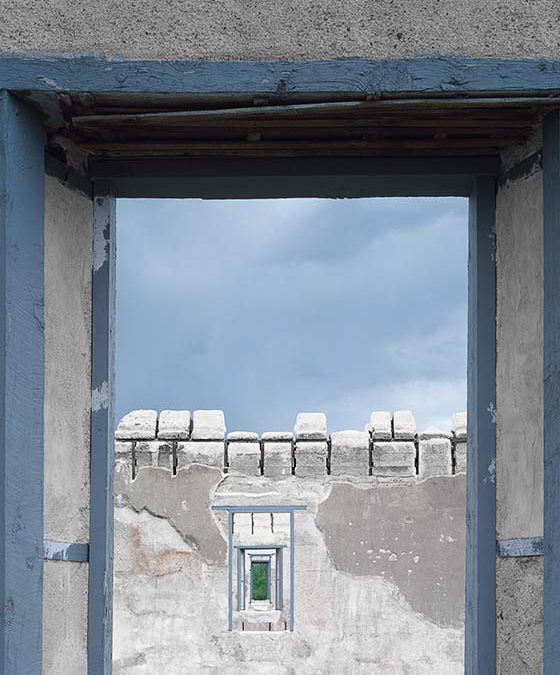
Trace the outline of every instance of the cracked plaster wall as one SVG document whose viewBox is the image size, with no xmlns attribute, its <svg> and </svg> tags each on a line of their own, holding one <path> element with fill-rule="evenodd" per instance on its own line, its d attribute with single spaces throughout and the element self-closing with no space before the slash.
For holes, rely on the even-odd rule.
<svg viewBox="0 0 560 675">
<path fill-rule="evenodd" d="M 175 477 L 164 468 L 143 468 L 132 481 L 129 464 L 119 462 L 116 475 L 114 671 L 120 675 L 204 673 L 257 673 L 261 674 L 351 673 L 451 675 L 463 673 L 464 505 L 465 476 L 432 478 L 412 484 L 374 480 L 348 482 L 334 477 L 272 479 L 233 474 L 195 464 L 178 471 Z M 304 503 L 308 509 L 295 514 L 295 632 L 227 632 L 227 540 L 224 514 L 210 510 L 210 504 Z"/>
</svg>

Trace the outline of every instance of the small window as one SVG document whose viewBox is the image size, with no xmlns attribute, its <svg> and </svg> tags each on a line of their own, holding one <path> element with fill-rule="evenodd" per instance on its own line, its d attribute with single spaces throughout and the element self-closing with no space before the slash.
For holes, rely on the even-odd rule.
<svg viewBox="0 0 560 675">
<path fill-rule="evenodd" d="M 251 566 L 251 597 L 252 601 L 265 601 L 270 600 L 270 575 L 269 573 L 270 563 L 262 561 L 252 561 Z"/>
</svg>

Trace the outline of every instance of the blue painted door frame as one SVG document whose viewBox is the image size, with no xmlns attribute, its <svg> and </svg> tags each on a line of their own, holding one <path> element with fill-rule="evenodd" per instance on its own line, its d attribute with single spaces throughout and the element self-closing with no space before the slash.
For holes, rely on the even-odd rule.
<svg viewBox="0 0 560 675">
<path fill-rule="evenodd" d="M 479 467 L 469 473 L 469 562 L 467 608 L 467 672 L 477 675 L 494 672 L 495 656 L 495 578 L 493 574 L 495 563 L 495 497 L 484 473 L 495 454 L 495 428 L 490 422 L 493 406 L 495 386 L 495 277 L 493 248 L 495 183 L 490 171 L 487 175 L 471 177 L 469 295 L 469 410 L 471 417 L 471 467 Z M 115 237 L 115 194 L 111 183 L 97 181 L 94 203 L 95 240 L 93 286 L 93 321 L 91 525 L 89 598 L 88 657 L 90 673 L 109 675 L 111 671 L 112 555 L 112 485 L 113 469 L 112 440 L 113 346 Z M 415 184 L 401 169 L 388 177 L 384 171 L 380 186 L 376 182 L 376 171 L 370 172 L 370 194 L 382 194 L 388 182 L 392 184 L 391 194 L 408 194 Z M 438 195 L 438 176 L 426 173 L 422 178 L 422 191 L 426 182 L 431 182 L 434 194 Z M 307 176 L 309 189 L 314 192 L 322 179 L 317 176 Z M 466 173 L 461 173 L 456 192 L 463 195 Z M 336 197 L 336 172 L 332 172 L 335 180 L 328 189 Z M 212 190 L 220 193 L 220 178 L 215 180 Z M 290 192 L 290 180 L 282 184 L 287 196 Z M 140 196 L 142 187 L 140 182 L 136 196 Z M 278 176 L 270 176 L 269 181 L 274 182 Z M 360 196 L 365 188 L 359 186 Z"/>
<path fill-rule="evenodd" d="M 89 177 L 97 183 L 95 202 L 98 266 L 93 275 L 93 323 L 91 525 L 88 646 L 90 674 L 107 675 L 111 672 L 112 506 L 112 434 L 114 279 L 114 197 L 221 197 L 462 195 L 470 197 L 469 248 L 469 430 L 466 666 L 468 675 L 495 673 L 495 487 L 488 479 L 495 460 L 495 185 L 496 163 L 482 158 L 387 160 L 282 161 L 250 163 L 198 162 L 194 176 L 189 163 L 173 160 L 138 162 L 95 160 Z M 0 473 L 3 488 L 2 501 L 0 579 L 2 608 L 14 614 L 1 622 L 0 666 L 8 673 L 41 672 L 42 471 L 43 337 L 43 228 L 43 137 L 38 118 L 9 94 L 3 93 L 0 106 L 0 275 L 1 296 L 0 419 Z M 65 91 L 119 93 L 222 94 L 286 92 L 352 96 L 359 100 L 388 93 L 440 96 L 491 92 L 491 96 L 557 96 L 560 86 L 560 61 L 431 58 L 378 62 L 349 60 L 314 63 L 185 63 L 108 61 L 96 57 L 44 58 L 8 56 L 0 58 L 0 86 L 27 96 Z M 560 245 L 560 150 L 558 113 L 550 114 L 545 124 L 545 572 L 545 668 L 547 675 L 560 672 L 560 649 L 556 640 L 560 625 L 560 542 L 559 389 L 560 284 L 556 252 Z M 23 256 L 10 255 L 12 242 L 22 248 Z M 20 644 L 19 636 L 24 633 L 33 637 Z M 6 535 L 14 530 L 18 536 L 11 540 Z M 24 415 L 26 424 L 13 423 Z"/>
<path fill-rule="evenodd" d="M 422 166 L 416 165 L 417 174 L 410 174 L 407 159 L 394 162 L 362 161 L 347 163 L 346 172 L 341 171 L 341 162 L 321 162 L 321 173 L 312 172 L 318 165 L 313 161 L 260 162 L 258 171 L 249 163 L 232 163 L 229 172 L 221 162 L 206 162 L 205 173 L 198 181 L 185 180 L 182 164 L 172 160 L 166 170 L 165 162 L 157 166 L 161 182 L 154 181 L 153 163 L 144 175 L 142 164 L 124 169 L 121 164 L 116 170 L 122 175 L 114 177 L 115 166 L 98 167 L 114 196 L 142 197 L 148 189 L 150 197 L 207 197 L 252 198 L 260 196 L 273 197 L 309 196 L 352 197 L 375 196 L 461 195 L 469 197 L 469 342 L 468 373 L 469 453 L 467 499 L 467 568 L 465 665 L 468 675 L 492 675 L 496 668 L 496 595 L 495 580 L 496 558 L 496 505 L 495 482 L 487 479 L 495 466 L 496 440 L 495 409 L 496 383 L 496 278 L 495 233 L 496 165 L 490 162 L 424 160 Z M 232 602 L 230 598 L 229 613 L 231 626 Z M 231 585 L 232 563 L 231 559 L 229 563 Z M 293 630 L 293 616 L 290 625 Z"/>
<path fill-rule="evenodd" d="M 544 236 L 544 675 L 557 675 L 560 671 L 560 109 L 548 114 L 544 119 L 543 142 Z"/>
<path fill-rule="evenodd" d="M 496 183 L 494 177 L 478 177 L 475 182 L 469 205 L 468 306 L 468 359 L 467 528 L 465 630 L 465 672 L 471 675 L 492 675 L 496 669 L 496 496 L 495 477 L 496 443 L 496 229 L 495 219 Z"/>
<path fill-rule="evenodd" d="M 39 675 L 42 671 L 43 511 L 43 417 L 44 365 L 44 135 L 40 117 L 6 91 L 0 91 L 0 672 L 9 675 Z"/>
<path fill-rule="evenodd" d="M 88 673 L 108 675 L 112 672 L 112 622 L 114 507 L 114 358 L 116 246 L 116 204 L 110 185 L 98 180 L 94 193 L 92 295 L 92 351 L 90 465 L 90 544 L 88 590 Z"/>
</svg>

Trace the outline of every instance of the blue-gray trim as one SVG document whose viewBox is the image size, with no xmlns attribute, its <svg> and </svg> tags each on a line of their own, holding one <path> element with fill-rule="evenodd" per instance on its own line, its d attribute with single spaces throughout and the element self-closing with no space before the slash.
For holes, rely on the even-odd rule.
<svg viewBox="0 0 560 675">
<path fill-rule="evenodd" d="M 114 508 L 113 487 L 114 465 L 114 414 L 113 410 L 114 372 L 115 260 L 116 256 L 115 201 L 108 186 L 98 183 L 93 203 L 93 229 L 92 312 L 92 397 L 90 465 L 90 553 L 88 599 L 88 672 L 92 675 L 110 675 L 112 668 L 113 512 Z"/>
<path fill-rule="evenodd" d="M 555 111 L 545 116 L 543 134 L 544 243 L 544 675 L 556 675 L 560 670 L 560 556 L 560 264 L 560 111 Z"/>
<path fill-rule="evenodd" d="M 257 95 L 280 93 L 310 93 L 353 94 L 357 100 L 387 94 L 453 94 L 494 92 L 521 94 L 535 92 L 555 93 L 560 91 L 560 62 L 556 59 L 490 59 L 440 55 L 431 55 L 407 59 L 369 60 L 356 58 L 305 62 L 170 61 L 111 59 L 90 55 L 17 55 L 6 53 L 0 56 L 0 86 L 15 91 L 34 91 L 58 93 L 64 91 L 88 92 L 223 94 L 237 94 L 241 92 Z"/>
<path fill-rule="evenodd" d="M 496 556 L 496 500 L 495 477 L 496 437 L 496 249 L 495 216 L 496 182 L 488 176 L 477 179 L 475 189 L 470 199 L 469 216 L 468 313 L 468 408 L 467 535 L 466 607 L 465 673 L 472 675 L 487 675 L 496 672 L 496 630 L 495 619 L 496 597 L 495 582 Z"/>
<path fill-rule="evenodd" d="M 243 549 L 238 549 L 237 552 L 237 611 L 241 611 L 244 607 L 244 601 L 242 587 L 242 577 L 244 580 L 244 564 L 242 570 L 242 563 Z"/>
<path fill-rule="evenodd" d="M 278 545 L 274 544 L 268 544 L 264 545 L 234 545 L 234 548 L 239 549 L 247 550 L 260 549 L 279 549 L 286 548 L 285 544 Z"/>
<path fill-rule="evenodd" d="M 284 604 L 283 597 L 283 548 L 279 548 L 277 551 L 276 581 L 276 608 L 282 612 Z"/>
<path fill-rule="evenodd" d="M 246 572 L 245 569 L 245 551 L 250 550 L 266 550 L 273 549 L 275 552 L 276 565 L 275 572 L 275 607 L 279 610 L 283 610 L 283 549 L 287 547 L 284 543 L 283 545 L 249 545 L 245 546 L 236 544 L 233 548 L 237 550 L 237 611 L 246 610 L 245 585 Z M 270 560 L 272 556 L 271 554 L 261 554 Z M 250 558 L 255 554 L 249 554 Z"/>
<path fill-rule="evenodd" d="M 294 588 L 295 580 L 295 550 L 294 520 L 295 514 L 293 510 L 290 513 L 290 545 L 289 549 L 290 555 L 290 567 L 289 571 L 290 581 L 290 607 L 289 628 L 290 632 L 294 630 L 295 614 L 294 604 L 295 600 L 295 592 Z"/>
<path fill-rule="evenodd" d="M 540 556 L 544 555 L 544 542 L 543 537 L 533 537 L 531 538 L 521 538 L 502 540 L 496 540 L 496 555 L 499 557 L 517 557 Z"/>
<path fill-rule="evenodd" d="M 44 304 L 44 140 L 42 122 L 37 114 L 6 91 L 0 91 L 0 672 L 12 675 L 40 675 L 42 671 L 43 500 Z"/>
<path fill-rule="evenodd" d="M 50 560 L 81 563 L 89 561 L 89 545 L 86 543 L 71 543 L 45 539 L 43 547 L 43 556 L 45 560 Z"/>
<path fill-rule="evenodd" d="M 469 196 L 473 189 L 474 177 L 484 175 L 497 175 L 500 167 L 499 160 L 493 157 L 479 158 L 460 157 L 432 158 L 404 158 L 323 158 L 229 159 L 201 160 L 177 159 L 139 159 L 133 160 L 97 159 L 90 162 L 88 175 L 94 180 L 110 180 L 114 194 L 119 197 L 236 199 L 302 197 L 337 197 L 344 198 L 406 196 Z"/>
<path fill-rule="evenodd" d="M 227 513 L 228 517 L 228 630 L 233 631 L 233 548 L 232 544 L 233 530 L 233 513 L 230 509 Z"/>
</svg>

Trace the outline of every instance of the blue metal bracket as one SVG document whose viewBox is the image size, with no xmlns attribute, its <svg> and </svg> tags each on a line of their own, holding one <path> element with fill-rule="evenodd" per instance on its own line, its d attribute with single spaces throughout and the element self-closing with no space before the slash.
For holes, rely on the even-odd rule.
<svg viewBox="0 0 560 675">
<path fill-rule="evenodd" d="M 504 540 L 498 540 L 496 543 L 496 555 L 499 557 L 519 557 L 544 556 L 544 541 L 542 537 L 534 537 L 532 538 L 520 538 Z"/>
<path fill-rule="evenodd" d="M 70 543 L 52 540 L 44 540 L 43 554 L 44 560 L 50 560 L 81 563 L 89 561 L 89 545 L 86 543 Z"/>
</svg>

